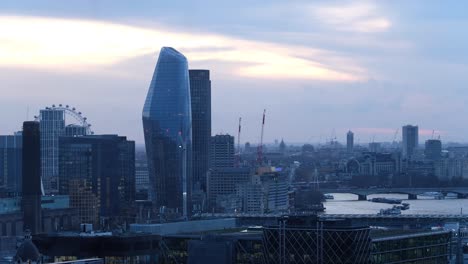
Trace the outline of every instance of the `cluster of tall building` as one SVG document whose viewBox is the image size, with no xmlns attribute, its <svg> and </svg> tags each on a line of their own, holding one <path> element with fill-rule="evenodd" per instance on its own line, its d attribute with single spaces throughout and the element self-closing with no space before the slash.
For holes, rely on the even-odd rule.
<svg viewBox="0 0 468 264">
<path fill-rule="evenodd" d="M 359 147 L 354 146 L 354 135 L 350 130 L 347 134 L 347 164 L 345 167 L 345 172 L 355 175 L 366 176 L 371 176 L 366 180 L 370 185 L 381 184 L 390 185 L 394 184 L 408 186 L 444 185 L 451 184 L 460 184 L 468 181 L 468 148 L 461 146 L 443 148 L 441 138 L 432 138 L 425 141 L 423 147 L 419 145 L 419 127 L 412 125 L 406 125 L 402 127 L 402 139 L 400 147 L 396 141 L 396 135 L 393 143 L 389 144 L 377 142 L 371 142 L 367 148 Z"/>
<path fill-rule="evenodd" d="M 93 135 L 85 117 L 74 108 L 68 106 L 56 105 L 41 110 L 36 122 L 25 122 L 22 131 L 9 136 L 0 136 L 0 181 L 2 189 L 0 193 L 5 197 L 22 197 L 22 201 L 26 201 L 34 185 L 34 192 L 38 192 L 43 201 L 39 200 L 39 208 L 46 206 L 47 197 L 64 197 L 59 201 L 66 201 L 66 205 L 57 205 L 61 207 L 69 207 L 77 212 L 77 221 L 84 223 L 91 223 L 98 227 L 109 228 L 134 222 L 135 216 L 134 202 L 135 198 L 135 144 L 124 137 L 113 135 Z M 29 149 L 32 144 L 36 145 L 38 153 L 34 153 Z M 38 163 L 33 165 L 23 163 L 35 161 L 37 157 Z M 25 133 L 32 133 L 37 141 L 31 142 L 31 135 Z M 49 229 L 57 229 L 58 225 Z M 49 201 L 55 202 L 56 198 Z M 75 122 L 69 122 L 68 118 Z M 31 203 L 26 203 L 23 207 Z"/>
<path fill-rule="evenodd" d="M 282 200 L 281 208 L 285 208 L 284 202 L 287 198 L 287 185 L 282 173 L 270 168 L 261 173 L 255 172 L 249 167 L 240 167 L 235 156 L 234 136 L 226 135 L 211 136 L 211 82 L 208 70 L 189 70 L 187 59 L 179 52 L 172 48 L 164 47 L 160 52 L 143 110 L 143 123 L 149 175 L 149 198 L 153 203 L 156 213 L 168 217 L 178 217 L 187 218 L 194 213 L 216 210 L 220 207 L 246 211 L 246 204 L 267 201 L 257 208 L 277 208 L 276 203 L 268 202 L 268 195 L 277 197 L 276 201 Z M 282 142 L 284 152 L 286 145 Z M 246 200 L 250 196 L 255 198 Z"/>
</svg>

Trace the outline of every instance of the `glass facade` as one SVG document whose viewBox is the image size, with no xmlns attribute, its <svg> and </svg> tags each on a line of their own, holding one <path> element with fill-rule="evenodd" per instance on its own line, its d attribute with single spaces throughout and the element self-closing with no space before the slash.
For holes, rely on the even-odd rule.
<svg viewBox="0 0 468 264">
<path fill-rule="evenodd" d="M 449 263 L 450 245 L 452 234 L 448 231 L 439 231 L 441 232 L 420 233 L 396 236 L 386 237 L 373 239 L 371 255 L 371 263 L 405 263 L 424 264 Z"/>
<path fill-rule="evenodd" d="M 46 193 L 56 193 L 58 189 L 58 153 L 59 149 L 58 142 L 59 137 L 63 135 L 65 127 L 65 113 L 63 110 L 51 109 L 40 110 L 41 149 L 41 174 L 43 186 Z"/>
<path fill-rule="evenodd" d="M 193 162 L 193 184 L 194 188 L 202 190 L 206 192 L 206 175 L 209 168 L 209 158 L 211 129 L 211 87 L 210 74 L 209 70 L 189 70 L 191 101 L 192 118 Z"/>
<path fill-rule="evenodd" d="M 76 119 L 81 119 L 81 112 L 74 112 L 75 108 L 62 107 L 60 104 L 58 108 L 54 106 L 40 110 L 39 120 L 40 118 L 41 143 L 41 177 L 45 193 L 48 194 L 54 194 L 58 193 L 59 185 L 58 179 L 59 177 L 59 137 L 64 136 L 81 136 L 89 134 L 89 128 L 87 124 L 80 125 L 72 124 L 66 125 L 66 117 L 71 114 L 76 116 L 73 117 Z M 81 120 L 76 120 L 81 123 L 86 122 L 86 117 Z"/>
<path fill-rule="evenodd" d="M 22 175 L 22 136 L 20 131 L 14 135 L 0 136 L 0 188 L 1 188 L 15 195 L 21 193 Z"/>
<path fill-rule="evenodd" d="M 60 137 L 60 154 L 59 159 L 60 183 L 59 194 L 70 195 L 70 206 L 79 210 L 80 219 L 82 223 L 94 223 L 117 224 L 133 222 L 134 214 L 133 210 L 135 197 L 135 146 L 133 141 L 129 141 L 124 137 L 120 137 L 116 135 L 99 135 L 94 136 L 72 137 Z"/>
<path fill-rule="evenodd" d="M 191 175 L 192 136 L 191 105 L 189 79 L 188 64 L 186 58 L 173 48 L 163 47 L 160 52 L 158 60 L 150 86 L 143 110 L 143 124 L 150 182 L 150 199 L 154 202 L 154 206 L 162 213 L 169 213 L 179 216 L 187 216 L 191 207 L 188 197 L 191 197 Z"/>
</svg>

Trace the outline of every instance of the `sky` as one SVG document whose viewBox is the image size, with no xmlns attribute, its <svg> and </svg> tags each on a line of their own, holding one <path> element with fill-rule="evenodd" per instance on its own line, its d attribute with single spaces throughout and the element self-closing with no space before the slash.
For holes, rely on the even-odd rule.
<svg viewBox="0 0 468 264">
<path fill-rule="evenodd" d="M 398 129 L 397 138 L 401 138 L 401 126 L 407 124 L 420 125 L 420 141 L 439 135 L 443 141 L 468 142 L 468 12 L 468 2 L 451 0 L 310 1 L 243 0 L 231 1 L 207 0 L 188 1 L 51 0 L 5 0 L 0 2 L 0 134 L 10 134 L 21 129 L 22 121 L 32 119 L 40 109 L 53 104 L 67 104 L 75 107 L 86 116 L 96 134 L 119 134 L 143 144 L 141 113 L 160 47 L 172 46 L 186 55 L 191 69 L 210 69 L 212 84 L 212 134 L 227 133 L 237 136 L 238 117 L 243 117 L 241 141 L 259 142 L 262 113 L 266 108 L 265 142 L 283 138 L 286 143 L 322 143 L 336 136 L 339 141 L 344 141 L 346 132 L 352 130 L 358 143 L 374 141 L 392 141 Z"/>
</svg>

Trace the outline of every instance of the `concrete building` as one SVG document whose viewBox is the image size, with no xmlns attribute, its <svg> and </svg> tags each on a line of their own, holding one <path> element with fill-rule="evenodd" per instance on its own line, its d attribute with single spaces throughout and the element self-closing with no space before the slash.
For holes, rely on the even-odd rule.
<svg viewBox="0 0 468 264">
<path fill-rule="evenodd" d="M 402 134 L 403 138 L 402 153 L 404 158 L 406 158 L 411 159 L 415 153 L 416 149 L 418 148 L 419 140 L 418 126 L 408 125 L 402 127 Z"/>
<path fill-rule="evenodd" d="M 442 158 L 435 160 L 434 165 L 434 175 L 440 180 L 438 181 L 447 182 L 451 181 L 455 179 L 468 179 L 465 172 L 467 169 L 465 167 L 467 163 L 467 158 L 453 158 L 445 157 L 447 158 Z"/>
<path fill-rule="evenodd" d="M 258 169 L 257 174 L 251 176 L 250 181 L 243 184 L 239 184 L 237 187 L 237 191 L 238 197 L 242 198 L 242 211 L 248 213 L 267 213 L 284 211 L 289 208 L 288 188 L 289 186 L 286 174 L 276 170 L 274 167 L 264 167 Z"/>
<path fill-rule="evenodd" d="M 234 137 L 227 134 L 225 135 L 216 135 L 211 138 L 211 149 L 210 168 L 214 169 L 217 168 L 227 168 L 234 167 L 235 158 L 234 155 L 235 151 L 234 144 Z"/>
<path fill-rule="evenodd" d="M 436 139 L 430 139 L 425 142 L 425 158 L 431 160 L 435 160 L 433 161 L 439 160 L 442 156 L 442 144 L 440 140 Z"/>
<path fill-rule="evenodd" d="M 219 204 L 220 199 L 224 196 L 225 197 L 231 195 L 236 194 L 236 189 L 238 185 L 249 182 L 251 175 L 251 170 L 248 168 L 236 168 L 233 167 L 229 168 L 216 168 L 209 171 L 208 176 L 208 190 L 207 195 L 209 207 L 209 211 L 223 212 L 225 208 L 222 208 Z"/>
</svg>

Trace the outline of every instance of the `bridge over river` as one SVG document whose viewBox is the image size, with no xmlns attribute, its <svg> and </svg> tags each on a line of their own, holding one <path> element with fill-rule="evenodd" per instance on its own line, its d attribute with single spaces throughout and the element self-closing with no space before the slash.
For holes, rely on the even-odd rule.
<svg viewBox="0 0 468 264">
<path fill-rule="evenodd" d="M 345 193 L 354 194 L 358 196 L 358 200 L 367 200 L 367 195 L 378 194 L 404 194 L 408 195 L 408 200 L 413 200 L 417 199 L 417 196 L 425 193 L 436 192 L 441 193 L 445 195 L 448 193 L 453 193 L 457 194 L 458 198 L 464 198 L 468 197 L 468 187 L 441 187 L 439 188 L 435 187 L 433 188 L 368 188 L 364 189 L 356 188 L 320 188 L 320 191 L 324 193 Z"/>
</svg>

